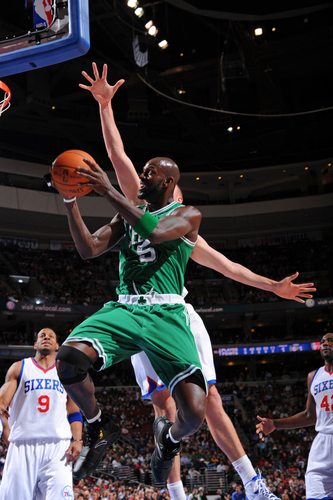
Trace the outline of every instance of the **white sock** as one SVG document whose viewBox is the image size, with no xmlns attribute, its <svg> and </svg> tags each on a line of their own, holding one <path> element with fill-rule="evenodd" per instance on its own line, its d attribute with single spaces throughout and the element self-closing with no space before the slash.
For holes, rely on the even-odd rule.
<svg viewBox="0 0 333 500">
<path fill-rule="evenodd" d="M 93 423 L 94 422 L 100 418 L 101 414 L 101 410 L 99 410 L 98 414 L 96 416 L 91 419 L 86 419 L 89 424 Z"/>
<path fill-rule="evenodd" d="M 255 476 L 256 476 L 256 473 L 252 465 L 252 464 L 247 455 L 244 455 L 244 456 L 240 458 L 234 462 L 232 464 L 237 472 L 240 476 L 244 485 L 248 482 Z"/>
<path fill-rule="evenodd" d="M 186 500 L 186 497 L 182 481 L 180 480 L 178 481 L 167 485 L 168 490 L 170 494 L 170 500 Z"/>
<path fill-rule="evenodd" d="M 168 439 L 169 438 L 173 443 L 177 444 L 180 442 L 176 440 L 175 440 L 172 435 L 171 432 L 171 427 L 166 435 L 166 439 Z"/>
</svg>

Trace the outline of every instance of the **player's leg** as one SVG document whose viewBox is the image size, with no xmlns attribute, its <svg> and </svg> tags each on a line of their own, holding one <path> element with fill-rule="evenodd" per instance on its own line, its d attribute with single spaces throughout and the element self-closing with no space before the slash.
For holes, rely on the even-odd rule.
<svg viewBox="0 0 333 500">
<path fill-rule="evenodd" d="M 216 379 L 211 341 L 209 335 L 201 318 L 195 311 L 192 305 L 187 304 L 187 309 L 189 313 L 190 319 L 191 330 L 194 336 L 203 372 L 209 384 L 209 391 L 207 400 L 206 419 L 211 433 L 214 440 L 221 450 L 225 453 L 240 476 L 244 485 L 246 485 L 246 491 L 248 499 L 250 500 L 267 498 L 268 491 L 263 480 L 260 475 L 257 475 L 251 462 L 245 452 L 234 427 L 230 419 L 223 408 L 222 401 L 215 385 Z M 275 496 L 271 494 L 270 498 L 274 500 Z"/>
<path fill-rule="evenodd" d="M 305 476 L 306 494 L 306 498 L 315 500 L 324 499 L 329 499 L 333 498 L 333 475 L 332 460 L 333 438 L 333 434 L 324 434 L 319 432 L 312 443 L 308 459 L 307 470 Z"/>
<path fill-rule="evenodd" d="M 131 360 L 134 370 L 137 383 L 139 385 L 143 399 L 151 398 L 155 413 L 155 419 L 164 414 L 172 423 L 174 421 L 176 412 L 176 405 L 174 400 L 170 395 L 169 391 L 160 379 L 151 364 L 146 354 L 142 352 L 132 356 Z M 168 488 L 171 500 L 186 500 L 186 496 L 180 476 L 180 456 L 176 455 L 168 480 Z"/>
<path fill-rule="evenodd" d="M 86 436 L 85 445 L 74 467 L 74 478 L 79 479 L 85 477 L 93 472 L 102 459 L 105 449 L 112 445 L 120 436 L 122 430 L 110 418 L 108 414 L 99 410 L 94 394 L 95 390 L 93 382 L 88 373 L 89 366 L 93 366 L 97 371 L 117 363 L 135 353 L 137 349 L 132 343 L 131 333 L 127 335 L 123 333 L 123 326 L 128 325 L 128 332 L 136 333 L 136 330 L 140 329 L 138 321 L 131 320 L 131 315 L 126 307 L 115 303 L 110 303 L 95 314 L 76 327 L 59 350 L 57 357 L 57 367 L 59 378 L 69 395 L 80 408 L 86 416 Z"/>
<path fill-rule="evenodd" d="M 181 442 L 182 438 L 189 436 L 196 432 L 201 425 L 205 417 L 206 403 L 206 389 L 205 380 L 194 374 L 182 379 L 174 386 L 173 395 L 178 409 L 176 414 L 174 423 L 170 422 L 165 416 L 161 416 L 156 419 L 153 426 L 154 433 L 156 441 L 156 447 L 151 460 L 152 472 L 157 482 L 165 482 L 169 477 L 174 461 L 174 457 L 181 451 Z"/>
<path fill-rule="evenodd" d="M 5 500 L 32 499 L 36 490 L 37 484 L 37 479 L 39 463 L 39 458 L 35 444 L 36 440 L 31 440 L 27 445 L 23 443 L 10 443 L 7 453 L 6 461 L 4 467 L 2 481 L 0 487 L 0 498 Z"/>
<path fill-rule="evenodd" d="M 165 415 L 169 421 L 174 422 L 176 414 L 176 405 L 174 400 L 167 389 L 159 391 L 155 390 L 151 395 L 151 399 L 153 404 L 156 419 L 160 416 Z M 168 488 L 171 500 L 186 500 L 186 497 L 180 473 L 180 457 L 177 453 L 168 480 Z"/>
<path fill-rule="evenodd" d="M 70 442 L 69 440 L 48 440 L 51 442 L 43 444 L 43 461 L 38 472 L 39 481 L 38 482 L 38 488 L 36 496 L 36 500 L 53 500 L 59 498 L 74 499 L 72 473 L 72 463 L 67 464 L 65 454 L 69 446 Z"/>
</svg>

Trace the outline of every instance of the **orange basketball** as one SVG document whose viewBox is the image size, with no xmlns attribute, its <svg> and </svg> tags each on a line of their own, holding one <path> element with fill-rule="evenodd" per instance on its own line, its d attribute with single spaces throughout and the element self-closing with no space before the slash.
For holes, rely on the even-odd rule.
<svg viewBox="0 0 333 500">
<path fill-rule="evenodd" d="M 92 187 L 78 186 L 78 183 L 89 183 L 89 178 L 82 176 L 76 174 L 77 167 L 91 168 L 84 161 L 84 157 L 96 163 L 94 159 L 86 152 L 79 150 L 68 150 L 59 155 L 53 163 L 52 166 L 51 173 L 54 185 L 62 194 L 66 194 L 75 197 L 83 196 L 92 191 Z"/>
</svg>

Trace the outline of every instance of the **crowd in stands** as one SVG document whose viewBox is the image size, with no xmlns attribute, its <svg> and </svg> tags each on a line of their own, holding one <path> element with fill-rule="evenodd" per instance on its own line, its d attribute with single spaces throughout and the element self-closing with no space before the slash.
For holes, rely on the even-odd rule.
<svg viewBox="0 0 333 500">
<path fill-rule="evenodd" d="M 119 260 L 117 252 L 110 252 L 98 258 L 86 261 L 82 260 L 75 249 L 50 250 L 35 248 L 22 248 L 18 246 L 0 244 L 1 273 L 6 273 L 5 266 L 7 262 L 7 278 L 11 274 L 36 278 L 39 288 L 40 296 L 49 302 L 61 304 L 100 305 L 115 298 L 115 289 L 118 279 Z M 333 243 L 327 242 L 306 240 L 302 242 L 268 246 L 246 247 L 222 251 L 228 258 L 249 268 L 254 272 L 273 279 L 279 280 L 297 271 L 301 273 L 300 280 L 314 282 L 318 289 L 315 297 L 332 296 L 332 281 L 331 258 Z M 190 259 L 185 276 L 185 283 L 189 292 L 187 300 L 195 306 L 230 304 L 260 303 L 281 300 L 274 294 L 234 282 L 213 271 L 198 265 Z M 29 295 L 26 289 L 17 285 L 15 290 L 10 289 L 10 281 L 0 274 L 0 299 L 7 299 L 10 293 L 18 300 L 29 300 Z"/>
<path fill-rule="evenodd" d="M 224 406 L 225 410 L 233 421 L 243 445 L 255 466 L 259 467 L 271 491 L 284 500 L 305 500 L 304 477 L 309 449 L 315 434 L 313 426 L 305 429 L 277 431 L 266 437 L 258 436 L 255 432 L 256 416 L 283 417 L 296 413 L 304 409 L 306 398 L 306 382 L 287 383 L 282 386 L 275 381 L 268 379 L 264 385 L 250 387 L 245 385 L 223 386 L 218 387 L 221 394 L 238 394 L 237 405 Z M 113 420 L 121 425 L 122 433 L 120 440 L 107 451 L 101 464 L 93 475 L 75 484 L 75 498 L 81 500 L 98 500 L 102 499 L 123 500 L 169 500 L 169 494 L 166 487 L 155 483 L 150 470 L 150 460 L 154 447 L 152 428 L 154 417 L 153 406 L 143 403 L 138 389 L 131 387 L 114 388 L 100 387 L 97 391 L 97 398 L 99 406 L 109 412 Z M 181 476 L 188 500 L 205 500 L 205 494 L 213 495 L 216 500 L 224 499 L 237 500 L 242 497 L 232 496 L 235 491 L 239 494 L 243 491 L 240 478 L 223 452 L 218 448 L 213 440 L 206 422 L 198 432 L 184 441 L 181 456 Z M 0 461 L 4 461 L 6 452 L 3 446 Z"/>
</svg>

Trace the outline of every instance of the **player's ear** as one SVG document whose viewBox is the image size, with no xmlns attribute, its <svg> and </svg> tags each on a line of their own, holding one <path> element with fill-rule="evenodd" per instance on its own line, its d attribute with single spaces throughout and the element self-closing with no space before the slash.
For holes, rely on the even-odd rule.
<svg viewBox="0 0 333 500">
<path fill-rule="evenodd" d="M 34 345 L 34 349 L 37 350 L 37 344 L 35 341 Z"/>
<path fill-rule="evenodd" d="M 163 179 L 163 183 L 165 187 L 167 187 L 171 185 L 172 184 L 174 184 L 174 178 L 171 176 L 167 176 Z"/>
</svg>

